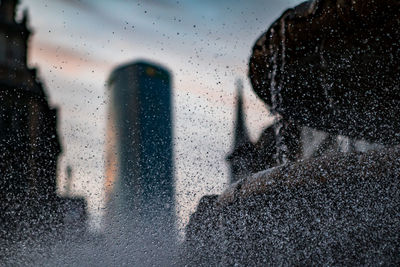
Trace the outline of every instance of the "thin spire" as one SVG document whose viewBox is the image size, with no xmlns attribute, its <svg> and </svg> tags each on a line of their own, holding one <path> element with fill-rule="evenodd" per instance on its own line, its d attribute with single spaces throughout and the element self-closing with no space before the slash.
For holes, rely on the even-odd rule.
<svg viewBox="0 0 400 267">
<path fill-rule="evenodd" d="M 27 26 L 29 22 L 29 14 L 28 9 L 24 9 L 23 14 L 22 24 L 25 26 Z"/>
<path fill-rule="evenodd" d="M 238 79 L 235 84 L 236 84 L 237 92 L 236 114 L 236 116 L 234 138 L 234 149 L 238 148 L 243 145 L 246 144 L 251 143 L 247 130 L 245 123 L 243 104 L 243 85 L 242 80 Z"/>
<path fill-rule="evenodd" d="M 72 195 L 71 194 L 72 177 L 72 167 L 69 165 L 67 165 L 66 169 L 66 173 L 67 177 L 65 194 L 68 196 Z"/>
</svg>

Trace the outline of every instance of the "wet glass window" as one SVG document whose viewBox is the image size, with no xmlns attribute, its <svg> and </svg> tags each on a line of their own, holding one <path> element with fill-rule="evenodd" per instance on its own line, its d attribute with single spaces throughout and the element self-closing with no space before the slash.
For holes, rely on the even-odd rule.
<svg viewBox="0 0 400 267">
<path fill-rule="evenodd" d="M 397 265 L 400 259 L 399 133 L 400 7 L 397 0 L 378 1 L 370 0 L 238 0 L 234 1 L 130 0 L 0 0 L 0 266 L 215 266 L 308 265 Z"/>
</svg>

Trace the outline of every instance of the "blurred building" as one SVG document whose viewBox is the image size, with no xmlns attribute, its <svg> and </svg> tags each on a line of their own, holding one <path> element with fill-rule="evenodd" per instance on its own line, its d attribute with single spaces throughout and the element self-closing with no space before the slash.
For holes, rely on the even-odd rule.
<svg viewBox="0 0 400 267">
<path fill-rule="evenodd" d="M 49 106 L 48 99 L 42 84 L 36 74 L 36 69 L 27 67 L 27 54 L 28 40 L 31 32 L 27 25 L 28 19 L 26 11 L 19 23 L 14 19 L 18 0 L 1 0 L 0 5 L 0 193 L 0 239 L 19 238 L 23 236 L 25 231 L 29 231 L 29 237 L 51 230 L 63 224 L 63 215 L 60 211 L 63 207 L 63 199 L 57 196 L 56 173 L 58 157 L 61 151 L 61 147 L 57 130 L 57 110 Z"/>
<path fill-rule="evenodd" d="M 73 182 L 73 172 L 72 168 L 69 164 L 66 168 L 66 173 L 67 179 L 64 194 L 60 199 L 60 204 L 59 213 L 62 214 L 62 230 L 66 233 L 68 237 L 76 238 L 82 237 L 82 234 L 86 234 L 88 219 L 87 205 L 85 197 L 73 195 L 71 190 Z"/>
<path fill-rule="evenodd" d="M 233 148 L 231 152 L 226 159 L 230 167 L 230 184 L 234 183 L 250 175 L 282 164 L 286 162 L 293 162 L 302 159 L 318 157 L 325 154 L 339 152 L 364 152 L 374 149 L 383 149 L 382 145 L 368 142 L 364 140 L 358 140 L 343 136 L 331 134 L 308 127 L 296 125 L 289 121 L 281 119 L 266 127 L 258 139 L 254 142 L 250 139 L 246 125 L 243 101 L 242 85 L 239 81 L 237 84 L 237 96 L 234 131 Z"/>
<path fill-rule="evenodd" d="M 267 169 L 275 165 L 275 159 L 274 157 L 276 149 L 275 142 L 275 133 L 272 125 L 266 128 L 256 142 L 251 142 L 245 122 L 245 116 L 243 104 L 243 86 L 240 80 L 236 83 L 237 89 L 236 116 L 235 121 L 233 147 L 232 151 L 226 158 L 230 167 L 230 183 L 234 183 L 250 174 Z"/>
<path fill-rule="evenodd" d="M 172 106 L 170 76 L 169 72 L 162 67 L 144 62 L 137 62 L 119 67 L 113 71 L 109 80 L 109 104 L 107 128 L 106 181 L 107 212 L 108 216 L 119 215 L 125 216 L 131 222 L 145 223 L 150 222 L 165 223 L 174 221 L 174 198 L 172 116 Z"/>
</svg>

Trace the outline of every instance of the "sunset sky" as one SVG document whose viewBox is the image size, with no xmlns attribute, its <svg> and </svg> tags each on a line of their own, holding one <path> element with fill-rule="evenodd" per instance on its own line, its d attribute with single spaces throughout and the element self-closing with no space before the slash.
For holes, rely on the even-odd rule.
<svg viewBox="0 0 400 267">
<path fill-rule="evenodd" d="M 73 194 L 87 197 L 92 218 L 95 222 L 102 214 L 104 191 L 104 146 L 107 100 L 105 96 L 106 82 L 112 69 L 122 64 L 139 59 L 145 59 L 165 66 L 172 72 L 174 97 L 175 173 L 177 212 L 181 220 L 180 227 L 185 224 L 190 213 L 194 211 L 198 200 L 203 194 L 219 193 L 226 188 L 228 173 L 225 157 L 231 148 L 235 94 L 234 82 L 238 77 L 244 80 L 247 125 L 254 140 L 258 137 L 262 128 L 270 123 L 267 110 L 252 92 L 247 76 L 247 66 L 252 47 L 255 41 L 284 10 L 300 2 L 293 0 L 204 0 L 200 1 L 190 0 L 175 1 L 171 0 L 22 0 L 19 9 L 19 17 L 23 9 L 28 8 L 30 16 L 30 25 L 34 33 L 30 41 L 29 61 L 31 66 L 38 67 L 52 105 L 59 107 L 59 130 L 61 134 L 63 149 L 58 172 L 61 195 L 65 192 L 65 168 L 68 163 L 73 169 Z"/>
</svg>

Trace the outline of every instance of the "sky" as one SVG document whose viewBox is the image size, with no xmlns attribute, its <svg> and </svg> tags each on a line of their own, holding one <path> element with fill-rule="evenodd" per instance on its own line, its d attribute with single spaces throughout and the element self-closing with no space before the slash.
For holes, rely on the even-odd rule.
<svg viewBox="0 0 400 267">
<path fill-rule="evenodd" d="M 176 204 L 179 228 L 183 230 L 201 195 L 221 193 L 226 188 L 229 170 L 225 158 L 231 149 L 235 98 L 235 79 L 242 79 L 244 83 L 246 122 L 252 139 L 256 140 L 264 127 L 271 123 L 271 118 L 265 106 L 254 94 L 247 76 L 247 68 L 252 47 L 256 40 L 284 10 L 297 4 L 299 0 L 179 0 L 149 0 L 145 1 L 131 0 L 21 0 L 18 17 L 25 8 L 29 10 L 30 26 L 33 30 L 29 51 L 29 66 L 39 68 L 39 75 L 45 85 L 51 105 L 58 108 L 59 116 L 58 126 L 63 149 L 58 168 L 59 194 L 66 194 L 66 166 L 70 165 L 73 170 L 70 194 L 87 197 L 92 227 L 99 227 L 104 209 L 104 165 L 106 112 L 108 100 L 106 94 L 108 76 L 115 67 L 135 60 L 144 59 L 164 66 L 172 72 L 173 82 L 174 134 Z"/>
</svg>

